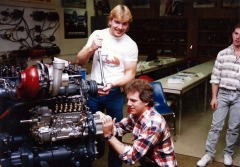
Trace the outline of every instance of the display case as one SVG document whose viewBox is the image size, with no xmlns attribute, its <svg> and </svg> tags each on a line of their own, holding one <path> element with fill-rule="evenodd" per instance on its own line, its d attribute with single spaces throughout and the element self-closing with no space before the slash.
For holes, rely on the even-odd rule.
<svg viewBox="0 0 240 167">
<path fill-rule="evenodd" d="M 232 44 L 232 34 L 234 27 L 239 21 L 238 19 L 220 18 L 215 18 L 213 19 L 200 19 L 198 20 L 197 41 L 197 53 L 198 57 L 203 58 L 216 58 L 218 52 Z"/>
<path fill-rule="evenodd" d="M 152 54 L 160 56 L 164 56 L 185 57 L 187 54 L 187 50 L 188 28 L 188 20 L 183 18 L 167 17 L 156 19 L 134 19 L 130 26 L 130 30 L 126 33 L 138 44 L 139 54 L 148 54 L 146 55 Z"/>
</svg>

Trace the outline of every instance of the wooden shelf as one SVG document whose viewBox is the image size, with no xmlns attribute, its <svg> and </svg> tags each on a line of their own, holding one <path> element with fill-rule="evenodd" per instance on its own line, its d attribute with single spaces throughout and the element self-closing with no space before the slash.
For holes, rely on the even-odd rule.
<svg viewBox="0 0 240 167">
<path fill-rule="evenodd" d="M 160 56 L 165 55 L 177 57 L 182 56 L 187 56 L 187 50 L 188 28 L 188 20 L 184 18 L 174 17 L 169 20 L 165 18 L 153 19 L 134 19 L 131 24 L 130 29 L 127 33 L 137 44 L 139 49 L 139 54 L 156 55 Z"/>
<path fill-rule="evenodd" d="M 217 18 L 211 19 L 207 18 L 209 19 L 198 19 L 197 32 L 197 53 L 198 57 L 205 58 L 216 58 L 218 52 L 232 44 L 232 31 L 233 27 L 240 21 L 237 19 Z"/>
</svg>

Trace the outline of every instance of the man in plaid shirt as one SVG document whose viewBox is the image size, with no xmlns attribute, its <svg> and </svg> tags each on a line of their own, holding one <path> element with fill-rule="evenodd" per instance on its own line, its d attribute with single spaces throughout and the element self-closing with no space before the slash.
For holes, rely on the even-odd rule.
<svg viewBox="0 0 240 167">
<path fill-rule="evenodd" d="M 169 128 L 166 123 L 165 119 L 154 109 L 154 103 L 153 90 L 151 84 L 144 80 L 139 79 L 135 79 L 131 82 L 125 86 L 125 91 L 127 95 L 128 101 L 129 113 L 130 113 L 128 117 L 123 119 L 119 122 L 115 124 L 115 117 L 113 120 L 109 115 L 105 115 L 101 112 L 97 112 L 101 116 L 103 128 L 103 134 L 105 138 L 108 142 L 111 147 L 115 150 L 121 160 L 130 165 L 135 164 L 138 160 L 142 167 L 159 167 L 157 166 L 166 167 L 177 167 L 177 163 L 174 151 L 173 143 L 171 139 Z M 132 133 L 133 137 L 132 139 L 133 143 L 131 146 L 124 144 L 118 140 L 115 136 L 122 136 L 127 133 Z"/>
</svg>

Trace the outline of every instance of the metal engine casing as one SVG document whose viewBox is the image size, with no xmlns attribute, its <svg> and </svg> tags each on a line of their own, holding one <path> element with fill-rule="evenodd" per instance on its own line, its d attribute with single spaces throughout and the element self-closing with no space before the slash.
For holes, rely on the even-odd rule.
<svg viewBox="0 0 240 167">
<path fill-rule="evenodd" d="M 24 71 L 17 67 L 0 67 L 0 167 L 7 167 L 19 166 L 30 167 L 49 167 L 53 166 L 72 167 L 88 167 L 92 162 L 103 155 L 105 146 L 104 145 L 105 142 L 102 133 L 102 123 L 98 114 L 92 114 L 86 104 L 89 95 L 93 96 L 97 94 L 97 83 L 91 80 L 87 81 L 82 79 L 81 70 L 78 66 L 71 64 L 67 64 L 63 61 L 53 61 L 53 65 L 47 65 L 37 62 L 37 66 L 27 67 Z"/>
</svg>

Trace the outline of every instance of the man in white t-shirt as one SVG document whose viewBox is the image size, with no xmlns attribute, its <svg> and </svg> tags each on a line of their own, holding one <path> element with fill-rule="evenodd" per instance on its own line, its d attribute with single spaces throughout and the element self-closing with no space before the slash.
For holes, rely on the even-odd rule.
<svg viewBox="0 0 240 167">
<path fill-rule="evenodd" d="M 123 108 L 125 96 L 121 88 L 127 83 L 134 79 L 136 71 L 137 66 L 138 54 L 138 48 L 136 44 L 129 36 L 125 34 L 128 30 L 131 22 L 132 22 L 132 16 L 130 11 L 127 6 L 123 5 L 117 5 L 110 13 L 108 19 L 108 24 L 109 28 L 94 31 L 90 36 L 87 43 L 79 53 L 78 52 L 76 63 L 81 66 L 85 64 L 89 61 L 90 57 L 93 56 L 93 63 L 91 73 L 91 79 L 96 81 L 99 84 L 98 95 L 93 97 L 89 97 L 87 105 L 94 114 L 97 111 L 105 112 L 113 118 L 116 118 L 116 121 L 120 121 L 123 117 Z M 117 155 L 110 146 L 109 150 L 108 161 L 108 167 L 121 167 L 122 162 Z"/>
</svg>

